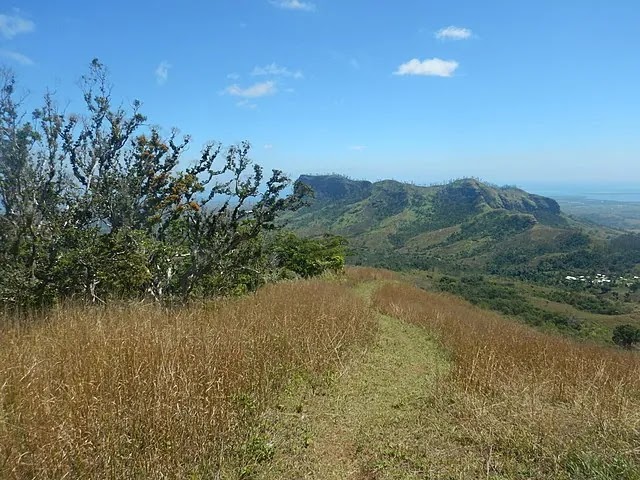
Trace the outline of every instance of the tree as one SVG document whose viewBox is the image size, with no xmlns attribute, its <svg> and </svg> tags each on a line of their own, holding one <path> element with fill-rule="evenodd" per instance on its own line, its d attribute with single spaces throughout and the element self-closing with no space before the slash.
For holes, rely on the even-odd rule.
<svg viewBox="0 0 640 480">
<path fill-rule="evenodd" d="M 283 195 L 291 180 L 277 169 L 266 179 L 262 168 L 251 161 L 247 142 L 225 148 L 216 142 L 204 145 L 198 158 L 187 164 L 183 157 L 191 139 L 175 130 L 164 136 L 159 128 L 148 128 L 138 100 L 128 109 L 113 104 L 107 68 L 95 59 L 81 82 L 85 111 L 77 114 L 61 114 L 52 95 L 46 94 L 42 108 L 35 110 L 28 121 L 16 96 L 15 78 L 9 71 L 0 71 L 0 304 L 20 306 L 49 303 L 59 298 L 82 297 L 101 302 L 110 297 L 139 297 L 150 295 L 159 300 L 221 294 L 250 290 L 264 282 L 269 264 L 266 260 L 264 233 L 275 229 L 278 213 L 303 206 L 309 188 L 297 183 L 289 195 Z"/>
<path fill-rule="evenodd" d="M 318 275 L 326 271 L 341 272 L 344 267 L 347 241 L 342 237 L 328 234 L 318 238 L 301 238 L 291 232 L 283 232 L 277 236 L 273 250 L 276 266 L 306 278 Z"/>
<path fill-rule="evenodd" d="M 640 330 L 639 328 L 629 324 L 618 325 L 613 331 L 613 335 L 612 338 L 615 343 L 620 346 L 626 348 L 630 348 L 636 343 L 640 342 Z"/>
</svg>

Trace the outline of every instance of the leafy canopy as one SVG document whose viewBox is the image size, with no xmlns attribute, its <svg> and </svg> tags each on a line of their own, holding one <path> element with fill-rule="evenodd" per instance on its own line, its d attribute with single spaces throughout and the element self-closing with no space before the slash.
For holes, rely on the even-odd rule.
<svg viewBox="0 0 640 480">
<path fill-rule="evenodd" d="M 149 127 L 138 100 L 127 109 L 113 102 L 107 69 L 95 59 L 81 82 L 85 111 L 69 114 L 60 110 L 52 93 L 46 93 L 42 106 L 29 115 L 23 112 L 13 74 L 5 69 L 0 74 L 0 304 L 19 307 L 49 304 L 61 298 L 85 298 L 100 302 L 112 297 L 153 297 L 159 300 L 237 293 L 253 289 L 274 276 L 264 242 L 268 232 L 275 230 L 277 216 L 283 211 L 299 209 L 310 190 L 298 182 L 289 191 L 290 179 L 279 170 L 273 170 L 269 176 L 249 158 L 250 146 L 247 142 L 225 148 L 217 143 L 206 143 L 195 160 L 188 162 L 183 157 L 191 139 L 173 130 L 166 136 L 158 127 Z"/>
</svg>

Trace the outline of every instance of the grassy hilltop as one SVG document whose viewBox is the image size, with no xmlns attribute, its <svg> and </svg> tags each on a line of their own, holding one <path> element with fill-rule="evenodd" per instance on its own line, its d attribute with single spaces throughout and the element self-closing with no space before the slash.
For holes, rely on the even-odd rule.
<svg viewBox="0 0 640 480">
<path fill-rule="evenodd" d="M 637 430 L 639 420 L 640 358 L 635 352 L 583 343 L 541 332 L 477 308 L 451 295 L 428 293 L 405 282 L 389 271 L 353 267 L 342 277 L 270 285 L 249 296 L 166 311 L 153 306 L 61 307 L 30 323 L 3 323 L 0 341 L 0 477 L 8 479 L 41 478 L 119 478 L 262 479 L 461 478 L 640 479 Z"/>
</svg>

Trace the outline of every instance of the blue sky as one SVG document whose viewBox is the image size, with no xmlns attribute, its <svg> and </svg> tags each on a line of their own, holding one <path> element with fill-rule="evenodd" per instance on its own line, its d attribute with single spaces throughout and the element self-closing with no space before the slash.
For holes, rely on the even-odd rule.
<svg viewBox="0 0 640 480">
<path fill-rule="evenodd" d="M 0 8 L 0 62 L 12 67 L 34 103 L 47 87 L 56 91 L 61 103 L 79 110 L 81 97 L 76 82 L 94 56 L 110 67 L 115 96 L 126 102 L 140 98 L 150 122 L 168 128 L 174 125 L 195 138 L 189 154 L 196 157 L 200 144 L 213 139 L 227 144 L 246 139 L 253 143 L 253 159 L 269 168 L 281 168 L 290 174 L 335 172 L 372 180 L 390 178 L 426 183 L 473 175 L 498 183 L 531 184 L 545 182 L 640 182 L 640 3 L 636 0 L 513 0 L 419 1 L 308 0 L 114 1 L 107 2 L 20 0 Z"/>
</svg>

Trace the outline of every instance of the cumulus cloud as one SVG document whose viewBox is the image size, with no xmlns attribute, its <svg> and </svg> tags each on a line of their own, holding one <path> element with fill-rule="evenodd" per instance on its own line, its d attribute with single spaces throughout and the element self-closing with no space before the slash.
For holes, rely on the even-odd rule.
<svg viewBox="0 0 640 480">
<path fill-rule="evenodd" d="M 298 0 L 271 0 L 270 3 L 275 6 L 279 8 L 292 10 L 307 11 L 315 11 L 315 4 L 309 2 Z"/>
<path fill-rule="evenodd" d="M 428 59 L 421 61 L 415 58 L 399 66 L 393 75 L 411 75 L 428 76 L 451 77 L 459 65 L 458 62 L 451 60 L 444 60 L 437 58 Z"/>
<path fill-rule="evenodd" d="M 275 63 L 270 64 L 263 67 L 256 66 L 251 73 L 252 76 L 262 76 L 266 75 L 275 76 L 292 77 L 290 78 L 300 79 L 304 77 L 303 73 L 299 70 L 293 71 L 290 70 L 285 67 L 280 66 Z"/>
<path fill-rule="evenodd" d="M 439 30 L 435 33 L 435 37 L 442 40 L 462 40 L 470 38 L 472 35 L 472 31 L 467 28 L 453 26 L 449 26 Z"/>
<path fill-rule="evenodd" d="M 169 74 L 169 69 L 173 66 L 163 59 L 157 67 L 155 71 L 156 80 L 159 85 L 163 85 L 167 82 Z"/>
<path fill-rule="evenodd" d="M 267 81 L 265 82 L 256 83 L 248 87 L 243 88 L 236 84 L 231 85 L 226 88 L 223 93 L 234 96 L 242 97 L 246 99 L 251 98 L 257 98 L 277 94 L 277 87 L 274 81 Z"/>
<path fill-rule="evenodd" d="M 4 14 L 0 14 L 0 34 L 7 39 L 11 39 L 17 35 L 31 32 L 35 30 L 35 24 L 31 21 L 22 17 L 17 12 L 12 15 Z"/>
<path fill-rule="evenodd" d="M 34 64 L 32 59 L 20 53 L 14 51 L 6 50 L 0 50 L 0 57 L 6 58 L 22 65 L 29 66 Z"/>
</svg>

